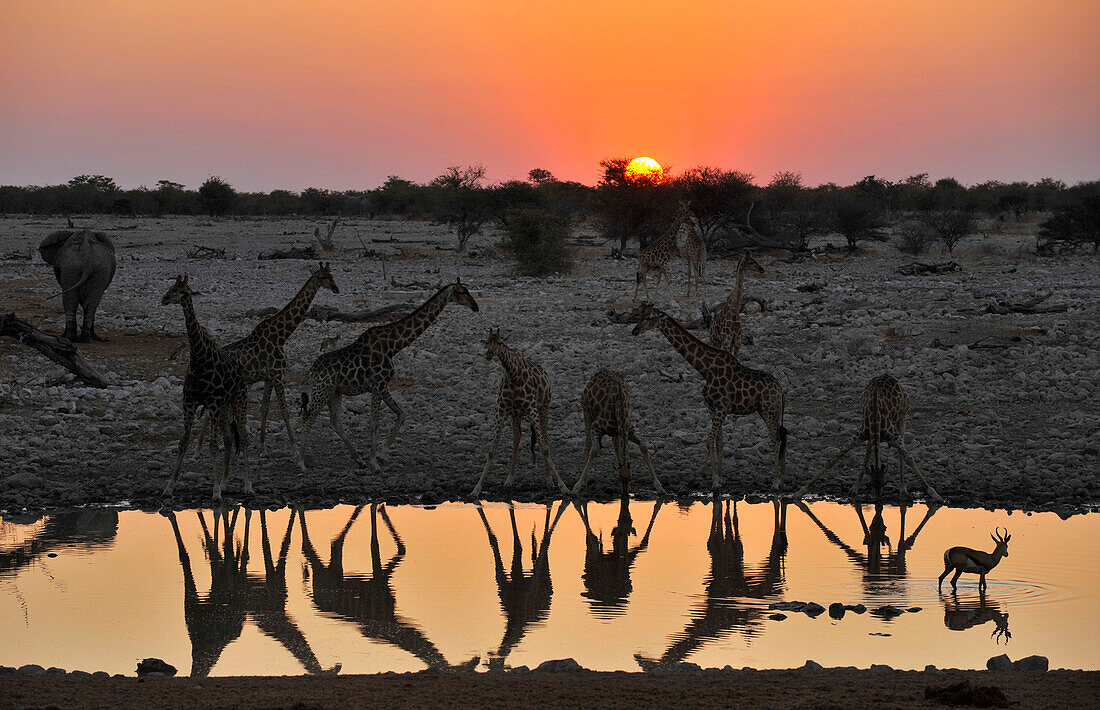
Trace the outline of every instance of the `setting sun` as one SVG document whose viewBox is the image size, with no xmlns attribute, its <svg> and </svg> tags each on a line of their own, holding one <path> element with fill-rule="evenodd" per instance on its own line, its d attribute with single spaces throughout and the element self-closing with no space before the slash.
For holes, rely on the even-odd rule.
<svg viewBox="0 0 1100 710">
<path fill-rule="evenodd" d="M 663 167 L 655 160 L 649 157 L 642 156 L 633 158 L 628 164 L 625 170 L 627 176 L 632 179 L 647 179 L 659 182 L 663 179 L 664 173 Z"/>
</svg>

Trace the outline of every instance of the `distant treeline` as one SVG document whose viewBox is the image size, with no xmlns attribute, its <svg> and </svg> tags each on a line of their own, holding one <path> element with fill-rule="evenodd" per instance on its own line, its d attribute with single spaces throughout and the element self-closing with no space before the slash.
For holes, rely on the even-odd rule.
<svg viewBox="0 0 1100 710">
<path fill-rule="evenodd" d="M 915 254 L 937 241 L 949 251 L 959 240 L 975 232 L 976 218 L 1015 222 L 1032 213 L 1047 213 L 1037 246 L 1041 252 L 1100 246 L 1100 180 L 1069 186 L 1055 179 L 1009 183 L 990 181 L 966 187 L 951 177 L 932 181 L 923 173 L 894 182 L 871 175 L 849 186 L 826 184 L 809 187 L 797 172 L 780 172 L 765 183 L 744 172 L 701 166 L 660 180 L 629 175 L 626 158 L 601 160 L 601 177 L 595 186 L 559 180 L 546 170 L 533 169 L 527 179 L 488 184 L 483 166 L 452 167 L 426 184 L 391 176 L 375 189 L 339 191 L 311 188 L 301 191 L 239 192 L 219 177 L 212 177 L 195 190 L 168 180 L 159 180 L 154 188 L 120 189 L 113 179 L 100 175 L 81 175 L 60 186 L 0 186 L 0 213 L 54 215 L 94 213 L 139 216 L 183 215 L 326 216 L 430 220 L 448 224 L 457 235 L 459 247 L 493 221 L 506 229 L 511 216 L 537 209 L 568 221 L 593 221 L 623 249 L 632 237 L 643 244 L 665 232 L 680 200 L 688 200 L 712 252 L 718 255 L 749 243 L 804 249 L 812 236 L 841 233 L 852 250 L 862 241 L 894 235 L 901 247 Z"/>
</svg>

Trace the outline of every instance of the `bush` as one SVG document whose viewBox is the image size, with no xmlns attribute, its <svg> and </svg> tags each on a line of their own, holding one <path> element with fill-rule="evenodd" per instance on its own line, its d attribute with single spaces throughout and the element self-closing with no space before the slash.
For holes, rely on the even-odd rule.
<svg viewBox="0 0 1100 710">
<path fill-rule="evenodd" d="M 928 224 L 936 234 L 943 247 L 944 251 L 949 254 L 953 252 L 954 247 L 963 239 L 976 231 L 976 222 L 974 216 L 969 210 L 944 210 L 931 214 L 928 219 Z"/>
<path fill-rule="evenodd" d="M 846 239 L 848 252 L 854 252 L 858 247 L 860 241 L 876 238 L 880 224 L 879 216 L 871 200 L 864 196 L 841 196 L 835 208 L 834 221 L 834 229 Z"/>
<path fill-rule="evenodd" d="M 198 192 L 200 201 L 206 211 L 213 217 L 226 215 L 237 199 L 237 192 L 229 183 L 216 176 L 210 176 L 200 187 Z"/>
<path fill-rule="evenodd" d="M 900 224 L 896 230 L 897 238 L 894 243 L 901 252 L 915 256 L 925 253 L 934 241 L 934 237 L 929 227 L 918 221 Z"/>
<path fill-rule="evenodd" d="M 517 209 L 510 212 L 507 221 L 507 228 L 504 246 L 516 256 L 520 273 L 532 276 L 543 276 L 553 273 L 569 270 L 571 259 L 565 242 L 569 232 L 567 222 L 558 216 L 539 209 Z"/>
</svg>

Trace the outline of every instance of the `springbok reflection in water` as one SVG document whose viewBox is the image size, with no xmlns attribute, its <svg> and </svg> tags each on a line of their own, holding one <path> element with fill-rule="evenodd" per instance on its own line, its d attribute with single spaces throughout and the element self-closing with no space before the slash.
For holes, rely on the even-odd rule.
<svg viewBox="0 0 1100 710">
<path fill-rule="evenodd" d="M 496 578 L 501 607 L 506 617 L 505 632 L 495 653 L 490 653 L 489 666 L 494 669 L 502 668 L 510 654 L 523 638 L 529 625 L 545 620 L 549 612 L 553 590 L 549 566 L 549 548 L 552 535 L 568 504 L 562 501 L 552 520 L 553 504 L 547 504 L 541 544 L 532 530 L 531 551 L 532 568 L 529 574 L 524 572 L 522 543 L 516 522 L 514 505 L 509 503 L 509 512 L 513 542 L 510 576 L 505 569 L 498 541 L 480 504 L 477 508 L 487 534 L 489 544 L 493 554 Z"/>
<path fill-rule="evenodd" d="M 322 562 L 308 536 L 305 513 L 299 509 L 298 515 L 302 532 L 302 550 L 311 571 L 313 604 L 320 612 L 356 624 L 363 636 L 389 643 L 415 656 L 429 667 L 444 670 L 475 667 L 479 661 L 478 656 L 458 666 L 452 666 L 434 644 L 412 623 L 396 614 L 396 600 L 392 585 L 392 576 L 406 555 L 406 548 L 384 507 L 372 503 L 370 507 L 371 527 L 371 575 L 345 573 L 343 551 L 347 535 L 365 507 L 357 506 L 341 531 L 331 543 L 328 565 Z M 397 548 L 395 553 L 384 565 L 381 558 L 377 522 L 380 515 Z"/>
<path fill-rule="evenodd" d="M 786 512 L 787 503 L 773 500 L 774 518 L 772 541 L 768 556 L 760 565 L 745 570 L 744 549 L 740 534 L 736 502 L 722 501 L 716 493 L 712 500 L 712 516 L 707 546 L 710 557 L 710 572 L 706 582 L 705 601 L 691 613 L 693 619 L 675 641 L 659 659 L 651 659 L 635 653 L 635 660 L 644 670 L 676 664 L 687 658 L 708 640 L 720 638 L 735 630 L 750 639 L 758 633 L 767 611 L 759 607 L 737 606 L 737 598 L 763 599 L 781 595 L 785 587 L 785 556 L 787 551 Z"/>
<path fill-rule="evenodd" d="M 953 631 L 963 631 L 993 621 L 995 626 L 994 630 L 991 635 L 998 645 L 1003 638 L 1006 644 L 1012 636 L 1008 624 L 1009 614 L 1001 611 L 1000 606 L 995 600 L 988 600 L 984 590 L 980 592 L 977 605 L 972 598 L 960 603 L 957 593 L 952 593 L 950 602 L 944 598 L 944 621 L 945 627 Z"/>
<path fill-rule="evenodd" d="M 917 537 L 938 509 L 938 505 L 929 507 L 915 530 L 906 538 L 906 512 L 909 505 L 901 505 L 900 511 L 899 534 L 897 548 L 892 547 L 888 536 L 881 503 L 875 504 L 875 512 L 869 524 L 866 520 L 862 506 L 857 503 L 852 503 L 863 532 L 862 544 L 867 552 L 861 552 L 846 543 L 835 533 L 817 518 L 805 503 L 798 502 L 798 507 L 821 529 L 827 540 L 841 549 L 853 564 L 862 571 L 862 582 L 865 593 L 874 596 L 899 594 L 904 591 L 902 586 L 907 577 L 906 553 L 915 545 Z"/>
<path fill-rule="evenodd" d="M 308 673 L 319 674 L 324 672 L 309 644 L 287 612 L 286 563 L 293 523 L 293 514 L 289 519 L 277 560 L 272 555 L 265 511 L 260 511 L 262 545 L 266 570 L 262 577 L 248 572 L 251 510 L 245 510 L 243 540 L 235 541 L 234 532 L 240 509 L 235 507 L 231 516 L 226 508 L 213 514 L 214 529 L 212 535 L 202 510 L 196 512 L 203 535 L 203 547 L 210 566 L 211 586 L 204 598 L 198 594 L 189 556 L 174 513 L 167 513 L 176 541 L 184 579 L 184 617 L 192 648 L 191 677 L 205 677 L 210 673 L 226 647 L 241 635 L 246 618 L 252 621 L 263 634 L 277 641 L 294 656 Z M 337 665 L 327 672 L 337 673 L 341 667 Z"/>
<path fill-rule="evenodd" d="M 589 600 L 596 616 L 605 618 L 621 613 L 632 590 L 631 569 L 638 555 L 648 548 L 651 533 L 662 504 L 659 500 L 655 503 L 648 525 L 640 541 L 632 550 L 629 546 L 629 536 L 636 534 L 630 513 L 628 495 L 620 498 L 620 512 L 615 526 L 611 532 L 612 550 L 604 551 L 602 537 L 593 533 L 588 517 L 587 502 L 574 504 L 585 527 L 586 550 L 583 577 L 585 591 L 581 594 Z"/>
</svg>

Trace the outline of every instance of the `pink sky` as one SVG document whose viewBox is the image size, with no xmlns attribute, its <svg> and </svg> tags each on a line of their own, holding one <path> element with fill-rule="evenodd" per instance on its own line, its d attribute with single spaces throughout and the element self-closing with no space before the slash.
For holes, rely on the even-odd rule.
<svg viewBox="0 0 1100 710">
<path fill-rule="evenodd" d="M 591 185 L 602 157 L 650 155 L 675 171 L 704 163 L 751 172 L 764 181 L 778 170 L 800 170 L 808 183 L 850 183 L 870 173 L 893 180 L 921 171 L 966 182 L 1053 177 L 1071 182 L 1100 178 L 1100 2 L 1076 1 L 770 2 L 647 2 L 636 0 L 497 2 L 264 2 L 0 0 L 0 184 L 51 184 L 85 172 L 107 174 L 127 188 L 171 178 L 193 187 L 213 173 L 246 190 L 374 187 L 392 173 L 422 182 L 452 164 L 483 163 L 494 180 L 525 176 L 533 166 Z"/>
</svg>

